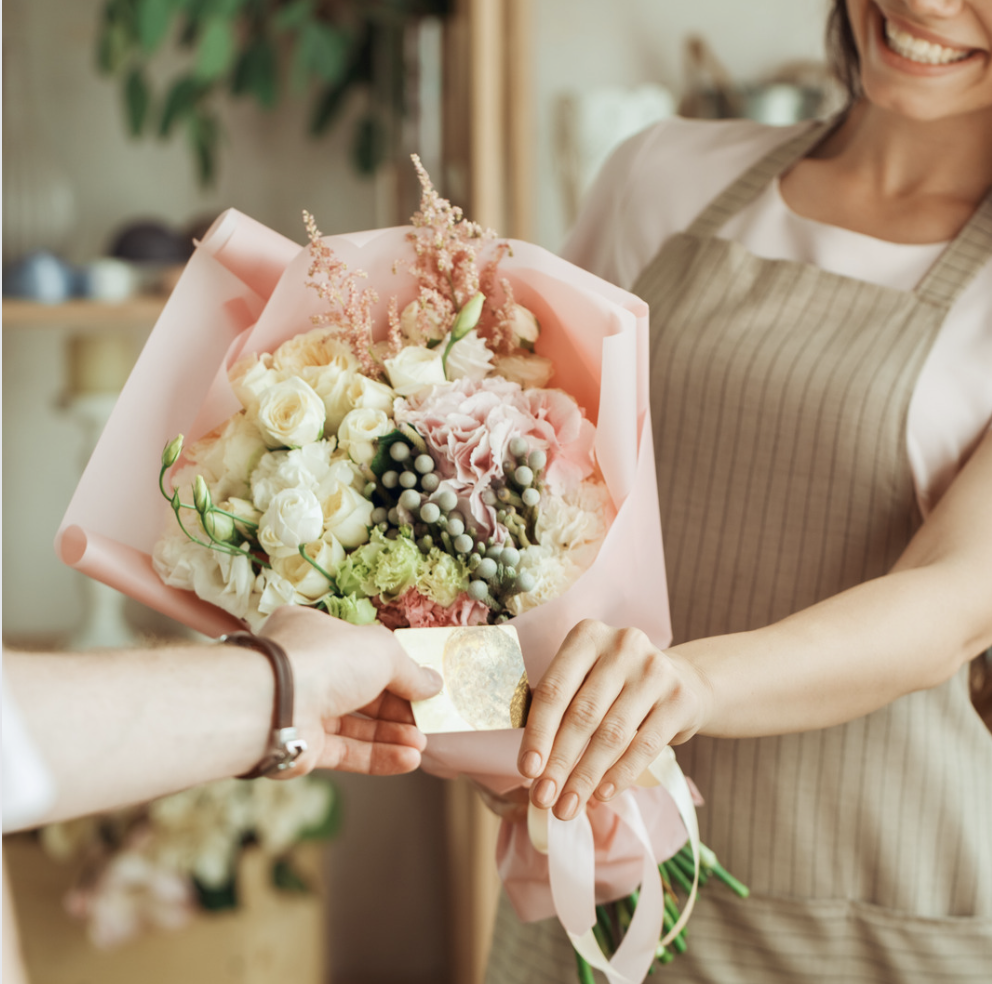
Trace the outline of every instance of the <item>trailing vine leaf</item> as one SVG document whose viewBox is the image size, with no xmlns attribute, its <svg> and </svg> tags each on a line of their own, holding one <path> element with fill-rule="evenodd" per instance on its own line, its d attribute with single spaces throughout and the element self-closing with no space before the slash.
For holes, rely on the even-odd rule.
<svg viewBox="0 0 992 984">
<path fill-rule="evenodd" d="M 141 67 L 135 67 L 129 73 L 126 80 L 124 91 L 129 131 L 132 136 L 140 136 L 146 119 L 151 98 L 148 85 Z"/>
<path fill-rule="evenodd" d="M 203 91 L 202 86 L 191 76 L 184 76 L 177 80 L 173 85 L 166 98 L 159 127 L 159 136 L 165 138 L 169 136 L 174 125 L 186 116 L 195 106 Z"/>
<path fill-rule="evenodd" d="M 223 16 L 212 16 L 205 22 L 203 31 L 198 42 L 194 74 L 203 81 L 215 81 L 230 68 L 235 56 L 235 38 L 231 23 Z"/>
<path fill-rule="evenodd" d="M 382 122 L 375 113 L 367 113 L 356 124 L 352 153 L 353 164 L 361 174 L 372 175 L 385 158 L 387 138 Z"/>
<path fill-rule="evenodd" d="M 206 186 L 213 185 L 216 173 L 216 155 L 220 134 L 219 124 L 215 116 L 201 106 L 194 109 L 188 118 L 188 133 L 198 167 L 198 173 L 201 183 Z"/>
<path fill-rule="evenodd" d="M 172 19 L 174 0 L 137 0 L 135 14 L 137 34 L 141 46 L 146 54 L 152 54 L 160 45 L 169 31 Z"/>
<path fill-rule="evenodd" d="M 260 36 L 249 43 L 235 64 L 232 82 L 232 91 L 235 95 L 252 94 L 262 107 L 268 109 L 277 105 L 279 93 L 276 48 L 268 38 Z"/>
</svg>

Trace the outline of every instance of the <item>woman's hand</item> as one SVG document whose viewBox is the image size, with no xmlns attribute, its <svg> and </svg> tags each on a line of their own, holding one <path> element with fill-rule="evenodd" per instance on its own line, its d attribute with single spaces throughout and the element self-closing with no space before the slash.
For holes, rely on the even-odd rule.
<svg viewBox="0 0 992 984">
<path fill-rule="evenodd" d="M 591 795 L 604 802 L 633 784 L 666 745 L 684 742 L 700 728 L 711 700 L 709 686 L 701 674 L 684 657 L 657 649 L 643 632 L 635 628 L 617 629 L 595 620 L 584 620 L 573 628 L 535 690 L 517 765 L 524 776 L 534 779 L 530 800 L 539 807 L 552 807 L 556 817 L 568 821 L 583 809 Z"/>
</svg>

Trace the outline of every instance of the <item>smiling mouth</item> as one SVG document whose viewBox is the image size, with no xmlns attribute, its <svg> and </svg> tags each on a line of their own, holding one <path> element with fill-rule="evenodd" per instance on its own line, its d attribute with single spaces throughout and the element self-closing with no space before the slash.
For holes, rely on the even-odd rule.
<svg viewBox="0 0 992 984">
<path fill-rule="evenodd" d="M 884 35 L 887 46 L 898 55 L 918 64 L 929 65 L 946 65 L 962 61 L 970 57 L 973 51 L 969 49 L 947 47 L 921 38 L 895 25 L 889 20 L 884 19 Z"/>
</svg>

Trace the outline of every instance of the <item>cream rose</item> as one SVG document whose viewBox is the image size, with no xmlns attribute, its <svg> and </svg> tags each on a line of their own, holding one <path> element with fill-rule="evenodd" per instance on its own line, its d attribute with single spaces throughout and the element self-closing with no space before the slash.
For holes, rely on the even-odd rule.
<svg viewBox="0 0 992 984">
<path fill-rule="evenodd" d="M 320 440 L 325 426 L 326 413 L 323 401 L 309 385 L 299 378 L 292 377 L 271 387 L 262 394 L 259 400 L 257 423 L 263 439 L 269 447 L 300 447 Z"/>
<path fill-rule="evenodd" d="M 252 474 L 251 483 L 251 493 L 254 506 L 263 513 L 268 508 L 274 496 L 282 490 L 291 488 L 306 489 L 316 493 L 328 479 L 332 468 L 331 457 L 337 446 L 333 439 L 329 441 L 321 441 L 288 451 L 271 451 L 263 455 Z"/>
<path fill-rule="evenodd" d="M 338 442 L 342 450 L 346 451 L 352 460 L 360 464 L 366 464 L 372 461 L 376 452 L 378 438 L 391 432 L 394 428 L 393 422 L 382 410 L 366 409 L 354 409 L 345 416 L 338 430 Z"/>
<path fill-rule="evenodd" d="M 440 341 L 446 334 L 453 315 L 449 312 L 439 312 L 433 303 L 416 300 L 406 306 L 400 316 L 400 327 L 403 337 L 416 346 L 423 346 L 429 341 Z"/>
<path fill-rule="evenodd" d="M 326 367 L 313 374 L 310 381 L 313 389 L 321 399 L 324 405 L 326 420 L 326 432 L 336 432 L 341 422 L 348 412 L 355 408 L 352 399 L 352 388 L 356 373 L 352 371 L 341 371 L 334 367 Z"/>
<path fill-rule="evenodd" d="M 368 541 L 371 522 L 371 514 L 375 505 L 350 484 L 338 482 L 322 500 L 325 532 L 332 534 L 346 549 L 356 547 Z"/>
<path fill-rule="evenodd" d="M 292 488 L 282 490 L 275 495 L 260 521 L 258 535 L 260 545 L 270 556 L 279 557 L 297 551 L 299 546 L 319 539 L 323 530 L 323 514 L 317 497 L 309 490 Z"/>
<path fill-rule="evenodd" d="M 546 387 L 554 373 L 554 365 L 551 360 L 538 355 L 517 353 L 513 355 L 496 357 L 493 364 L 493 370 L 499 375 L 513 382 L 517 383 L 524 389 Z"/>
<path fill-rule="evenodd" d="M 442 346 L 432 349 L 411 346 L 402 349 L 394 358 L 385 360 L 384 364 L 392 386 L 397 394 L 404 397 L 410 397 L 421 391 L 446 382 L 444 371 L 441 360 L 443 351 Z"/>
<path fill-rule="evenodd" d="M 333 367 L 339 371 L 355 371 L 358 367 L 358 362 L 347 344 L 335 337 L 325 326 L 298 335 L 282 344 L 272 355 L 272 367 L 299 375 L 306 379 L 311 369 L 325 367 Z"/>
<path fill-rule="evenodd" d="M 465 378 L 477 382 L 486 377 L 492 368 L 493 352 L 474 329 L 453 345 L 447 357 L 447 376 L 450 381 Z M 446 342 L 437 348 L 442 349 Z"/>
<path fill-rule="evenodd" d="M 383 383 L 361 374 L 355 374 L 348 388 L 348 395 L 352 402 L 352 409 L 376 409 L 381 410 L 389 416 L 393 416 L 393 404 L 398 394 L 390 387 Z"/>
<path fill-rule="evenodd" d="M 273 560 L 272 569 L 292 584 L 294 593 L 294 600 L 301 601 L 315 602 L 325 595 L 332 587 L 331 582 L 297 552 Z M 316 540 L 305 547 L 308 556 L 327 573 L 333 576 L 345 556 L 344 547 L 332 538 Z"/>
</svg>

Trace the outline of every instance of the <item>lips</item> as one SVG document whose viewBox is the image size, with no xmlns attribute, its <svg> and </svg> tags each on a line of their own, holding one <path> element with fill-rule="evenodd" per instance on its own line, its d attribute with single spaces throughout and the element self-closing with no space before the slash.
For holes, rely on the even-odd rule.
<svg viewBox="0 0 992 984">
<path fill-rule="evenodd" d="M 961 61 L 967 58 L 973 53 L 973 49 L 946 46 L 936 42 L 928 40 L 902 28 L 889 19 L 884 19 L 884 35 L 887 46 L 897 54 L 913 62 L 926 65 L 946 65 Z"/>
</svg>

